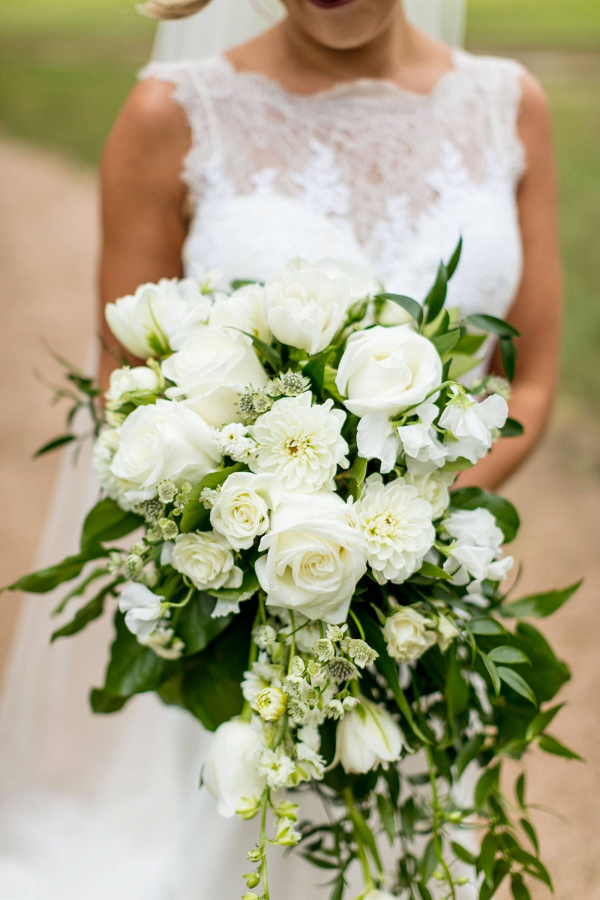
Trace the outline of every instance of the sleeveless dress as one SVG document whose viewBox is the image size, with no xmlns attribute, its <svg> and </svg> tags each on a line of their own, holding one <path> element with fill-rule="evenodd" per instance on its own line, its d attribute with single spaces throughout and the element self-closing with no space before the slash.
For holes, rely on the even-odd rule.
<svg viewBox="0 0 600 900">
<path fill-rule="evenodd" d="M 423 299 L 432 283 L 441 257 L 448 260 L 461 234 L 464 240 L 463 258 L 448 291 L 450 307 L 505 316 L 519 287 L 522 259 L 516 192 L 527 162 L 517 134 L 522 68 L 515 62 L 454 52 L 453 67 L 428 94 L 417 94 L 378 79 L 363 79 L 309 96 L 295 96 L 261 75 L 236 71 L 223 55 L 200 62 L 151 64 L 142 75 L 170 82 L 189 122 L 193 140 L 182 171 L 193 205 L 193 217 L 184 251 L 185 271 L 219 270 L 225 278 L 263 279 L 297 254 L 311 260 L 333 257 L 370 265 L 387 290 Z M 58 623 L 48 617 L 58 598 L 32 597 L 25 602 L 0 705 L 0 895 L 7 900 L 233 900 L 243 893 L 242 873 L 252 867 L 243 860 L 255 841 L 249 823 L 219 818 L 212 796 L 196 788 L 211 737 L 190 717 L 150 696 L 136 697 L 122 713 L 96 718 L 87 709 L 87 685 L 100 684 L 112 628 L 108 615 L 81 634 L 50 647 L 47 639 Z M 81 521 L 97 496 L 97 487 L 66 468 L 57 492 L 39 565 L 50 564 L 75 549 Z M 305 863 L 273 852 L 271 862 L 272 896 L 278 900 L 326 899 L 330 889 L 315 886 L 329 879 Z M 459 891 L 461 900 L 478 896 L 472 887 Z"/>
</svg>

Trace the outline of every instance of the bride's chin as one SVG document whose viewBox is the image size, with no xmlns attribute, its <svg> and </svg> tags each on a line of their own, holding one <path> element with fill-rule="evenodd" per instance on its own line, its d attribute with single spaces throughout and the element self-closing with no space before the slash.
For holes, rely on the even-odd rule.
<svg viewBox="0 0 600 900">
<path fill-rule="evenodd" d="M 318 42 L 333 49 L 352 49 L 366 44 L 378 36 L 389 23 L 400 6 L 400 0 L 282 0 L 288 10 L 290 20 Z"/>
</svg>

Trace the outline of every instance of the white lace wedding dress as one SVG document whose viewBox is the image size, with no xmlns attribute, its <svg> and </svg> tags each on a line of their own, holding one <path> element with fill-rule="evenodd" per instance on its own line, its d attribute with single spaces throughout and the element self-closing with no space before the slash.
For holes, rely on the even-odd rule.
<svg viewBox="0 0 600 900">
<path fill-rule="evenodd" d="M 433 280 L 440 257 L 448 258 L 462 233 L 464 256 L 450 288 L 450 303 L 467 312 L 507 313 L 519 284 L 522 257 L 515 192 L 526 161 L 516 132 L 521 71 L 516 63 L 455 52 L 452 68 L 426 96 L 402 90 L 390 82 L 365 79 L 308 97 L 293 96 L 261 75 L 237 72 L 222 55 L 200 62 L 151 65 L 144 74 L 174 83 L 174 94 L 189 118 L 193 142 L 182 172 L 193 199 L 194 215 L 185 249 L 185 268 L 220 269 L 227 278 L 262 279 L 295 254 L 314 260 L 328 256 L 371 263 L 386 289 L 422 299 Z M 153 696 L 137 697 L 120 715 L 94 718 L 87 710 L 86 686 L 100 683 L 111 630 L 109 618 L 90 626 L 83 635 L 48 647 L 50 598 L 28 598 L 0 708 L 0 897 L 7 900 L 233 900 L 243 893 L 244 856 L 254 841 L 246 823 L 219 818 L 209 793 L 196 789 L 209 738 L 198 723 L 179 710 L 163 707 Z M 98 490 L 89 483 L 84 491 L 68 469 L 59 488 L 41 563 L 50 564 L 75 548 L 80 523 Z M 328 897 L 327 890 L 312 887 L 328 878 L 298 860 L 279 865 L 274 854 L 272 895 L 278 900 Z M 467 887 L 460 898 L 477 895 Z"/>
</svg>

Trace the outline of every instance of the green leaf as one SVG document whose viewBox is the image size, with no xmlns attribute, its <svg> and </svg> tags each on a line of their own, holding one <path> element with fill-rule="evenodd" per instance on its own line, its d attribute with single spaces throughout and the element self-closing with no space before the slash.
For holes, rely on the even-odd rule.
<svg viewBox="0 0 600 900">
<path fill-rule="evenodd" d="M 446 461 L 440 471 L 451 472 L 458 472 L 467 470 L 473 467 L 473 463 L 469 460 L 463 457 L 460 457 L 455 460 Z"/>
<path fill-rule="evenodd" d="M 108 573 L 108 569 L 104 568 L 95 569 L 95 570 L 66 595 L 52 612 L 52 616 L 56 616 L 63 612 L 70 600 L 78 596 L 82 596 L 89 584 Z"/>
<path fill-rule="evenodd" d="M 61 447 L 76 440 L 75 435 L 67 434 L 52 440 L 44 445 L 36 451 L 33 458 L 35 459 L 45 454 Z"/>
<path fill-rule="evenodd" d="M 460 338 L 460 329 L 454 329 L 444 334 L 429 338 L 434 345 L 440 357 L 443 359 L 451 354 L 452 349 L 456 346 Z"/>
<path fill-rule="evenodd" d="M 487 339 L 486 335 L 468 334 L 463 334 L 456 346 L 455 351 L 461 355 L 472 356 L 478 352 Z"/>
<path fill-rule="evenodd" d="M 212 613 L 216 604 L 216 600 L 205 592 L 197 592 L 186 606 L 182 608 L 177 623 L 177 634 L 184 642 L 186 655 L 194 654 L 203 650 L 220 634 L 226 629 L 232 620 L 231 616 L 213 618 Z"/>
<path fill-rule="evenodd" d="M 485 739 L 483 735 L 479 734 L 470 739 L 461 749 L 456 758 L 455 762 L 457 773 L 457 778 L 461 776 L 471 761 L 478 757 L 482 749 Z"/>
<path fill-rule="evenodd" d="M 482 507 L 491 512 L 495 517 L 499 526 L 503 532 L 506 542 L 511 542 L 516 537 L 520 523 L 519 516 L 513 505 L 507 500 L 496 495 L 475 487 L 457 489 L 451 493 L 451 503 L 454 508 L 471 510 Z"/>
<path fill-rule="evenodd" d="M 306 365 L 302 370 L 302 374 L 310 379 L 313 390 L 318 396 L 322 398 L 324 389 L 325 375 L 325 371 L 328 360 L 334 350 L 334 346 L 330 345 L 323 351 L 311 357 Z"/>
<path fill-rule="evenodd" d="M 129 697 L 117 697 L 106 694 L 102 689 L 93 689 L 90 693 L 89 699 L 91 707 L 94 713 L 99 714 L 109 714 L 120 711 L 128 701 Z"/>
<path fill-rule="evenodd" d="M 420 326 L 423 320 L 423 309 L 417 301 L 407 296 L 390 293 L 384 293 L 377 295 L 376 299 L 383 299 L 392 301 L 404 309 L 417 323 Z"/>
<path fill-rule="evenodd" d="M 452 577 L 440 567 L 427 561 L 424 561 L 421 566 L 417 574 L 430 578 L 447 580 Z"/>
<path fill-rule="evenodd" d="M 423 857 L 421 868 L 421 873 L 422 881 L 426 884 L 430 881 L 437 866 L 438 862 L 434 839 L 431 838 L 426 847 Z"/>
<path fill-rule="evenodd" d="M 516 420 L 508 417 L 504 426 L 500 429 L 500 433 L 503 438 L 519 437 L 524 434 L 524 428 L 522 424 Z"/>
<path fill-rule="evenodd" d="M 455 348 L 452 358 L 447 378 L 448 377 L 453 380 L 459 380 L 465 375 L 477 367 L 483 362 L 483 358 L 461 353 Z"/>
<path fill-rule="evenodd" d="M 489 652 L 488 656 L 494 663 L 517 664 L 530 664 L 530 660 L 524 652 L 513 646 L 507 645 L 503 645 L 494 648 Z"/>
<path fill-rule="evenodd" d="M 451 647 L 448 652 L 448 663 L 446 675 L 444 691 L 447 704 L 447 713 L 449 721 L 453 722 L 454 717 L 465 711 L 468 705 L 469 697 L 469 687 L 462 674 L 456 656 L 456 647 Z"/>
<path fill-rule="evenodd" d="M 158 688 L 167 662 L 157 656 L 152 650 L 139 644 L 135 636 L 128 629 L 122 614 L 118 611 L 115 617 L 116 636 L 111 647 L 109 664 L 106 672 L 104 690 L 106 694 L 116 697 L 129 697 L 137 693 L 153 691 Z"/>
<path fill-rule="evenodd" d="M 109 498 L 105 498 L 98 503 L 88 514 L 84 522 L 81 539 L 81 547 L 83 551 L 88 544 L 107 542 L 116 540 L 143 526 L 144 522 L 143 518 L 133 513 L 122 510 L 115 501 Z"/>
<path fill-rule="evenodd" d="M 119 578 L 114 580 L 100 590 L 98 594 L 77 611 L 72 621 L 52 633 L 51 642 L 54 642 L 57 638 L 71 636 L 81 631 L 90 623 L 101 616 L 104 610 L 104 605 L 107 595 L 111 593 L 118 584 L 122 583 L 123 579 Z"/>
<path fill-rule="evenodd" d="M 250 333 L 232 326 L 226 326 L 238 331 L 250 338 L 257 353 L 262 362 L 268 364 L 275 374 L 280 371 L 282 364 L 281 356 L 278 351 L 261 340 L 256 336 Z"/>
<path fill-rule="evenodd" d="M 562 607 L 579 588 L 582 583 L 582 579 L 576 583 L 562 590 L 557 590 L 526 597 L 501 607 L 499 611 L 501 615 L 507 618 L 543 618 L 552 614 Z"/>
<path fill-rule="evenodd" d="M 343 900 L 344 891 L 346 886 L 345 878 L 342 872 L 339 876 L 334 883 L 334 888 L 332 893 L 329 900 Z"/>
<path fill-rule="evenodd" d="M 356 501 L 360 498 L 363 483 L 366 475 L 368 462 L 367 460 L 357 456 L 346 474 L 349 493 Z"/>
<path fill-rule="evenodd" d="M 537 735 L 542 733 L 551 723 L 559 711 L 564 707 L 565 703 L 560 703 L 551 708 L 540 713 L 529 723 L 526 734 L 526 740 L 530 741 L 534 739 Z"/>
<path fill-rule="evenodd" d="M 451 845 L 453 851 L 456 857 L 460 860 L 470 865 L 475 866 L 476 862 L 476 857 L 467 849 L 461 845 L 456 842 L 452 842 Z"/>
<path fill-rule="evenodd" d="M 489 315 L 479 314 L 474 314 L 466 317 L 466 321 L 478 330 L 493 334 L 499 337 L 520 337 L 519 332 L 514 327 L 504 320 Z"/>
<path fill-rule="evenodd" d="M 79 554 L 68 557 L 60 563 L 20 578 L 6 589 L 11 590 L 20 590 L 32 593 L 46 593 L 52 590 L 62 583 L 77 578 L 88 561 L 109 556 L 109 551 L 99 545 L 89 545 Z"/>
<path fill-rule="evenodd" d="M 515 787 L 515 791 L 518 803 L 521 808 L 525 808 L 525 777 L 524 773 L 521 773 L 518 778 Z"/>
<path fill-rule="evenodd" d="M 380 819 L 389 841 L 392 846 L 396 835 L 395 809 L 389 797 L 383 794 L 377 794 L 377 806 Z"/>
<path fill-rule="evenodd" d="M 205 488 L 215 489 L 220 485 L 233 473 L 247 470 L 246 466 L 240 462 L 235 465 L 218 470 L 208 475 L 197 485 L 191 491 L 181 519 L 180 530 L 185 533 L 197 530 L 207 530 L 210 526 L 210 510 L 206 509 L 200 501 L 200 495 Z"/>
<path fill-rule="evenodd" d="M 426 887 L 422 882 L 418 882 L 417 887 L 421 900 L 433 900 L 432 895 Z"/>
<path fill-rule="evenodd" d="M 498 764 L 488 769 L 480 776 L 475 789 L 474 802 L 477 809 L 481 811 L 489 795 L 498 791 L 500 767 Z"/>
<path fill-rule="evenodd" d="M 518 873 L 513 873 L 511 876 L 511 890 L 514 900 L 531 900 L 531 896 L 529 891 L 525 885 L 522 876 Z"/>
<path fill-rule="evenodd" d="M 493 689 L 497 698 L 499 697 L 501 688 L 500 677 L 497 668 L 491 659 L 489 659 L 488 655 L 479 649 L 478 652 L 483 662 L 492 682 Z"/>
<path fill-rule="evenodd" d="M 438 268 L 434 284 L 424 302 L 424 306 L 427 310 L 426 321 L 428 323 L 434 321 L 442 309 L 447 295 L 447 288 L 448 278 L 445 265 L 441 262 Z"/>
<path fill-rule="evenodd" d="M 520 821 L 521 826 L 528 837 L 531 843 L 535 850 L 536 854 L 539 853 L 539 843 L 536 832 L 531 822 L 525 818 L 521 818 Z"/>
<path fill-rule="evenodd" d="M 459 263 L 461 257 L 463 245 L 463 240 L 461 236 L 455 249 L 449 261 L 446 265 L 447 279 L 450 280 L 454 274 Z"/>
<path fill-rule="evenodd" d="M 206 591 L 210 596 L 217 599 L 221 599 L 229 603 L 236 603 L 242 596 L 255 593 L 259 588 L 259 582 L 254 569 L 249 568 L 244 573 L 242 585 L 238 588 L 213 590 Z"/>
<path fill-rule="evenodd" d="M 583 761 L 583 757 L 568 748 L 553 737 L 549 735 L 543 734 L 538 738 L 538 745 L 544 752 L 565 758 Z"/>
<path fill-rule="evenodd" d="M 498 622 L 493 618 L 486 616 L 479 617 L 476 617 L 467 622 L 467 627 L 473 634 L 484 635 L 502 635 L 507 634 L 507 630 Z"/>
<path fill-rule="evenodd" d="M 513 670 L 502 666 L 498 666 L 497 670 L 501 680 L 519 694 L 528 700 L 533 704 L 537 706 L 537 699 L 530 685 L 525 681 L 523 677 Z"/>
<path fill-rule="evenodd" d="M 517 356 L 512 337 L 500 337 L 499 344 L 500 354 L 504 372 L 508 380 L 512 382 L 514 378 Z"/>
<path fill-rule="evenodd" d="M 479 856 L 476 864 L 477 870 L 484 873 L 486 881 L 491 885 L 493 882 L 493 874 L 495 866 L 496 857 L 496 853 L 499 847 L 497 839 L 493 833 L 488 832 L 483 839 Z"/>
</svg>

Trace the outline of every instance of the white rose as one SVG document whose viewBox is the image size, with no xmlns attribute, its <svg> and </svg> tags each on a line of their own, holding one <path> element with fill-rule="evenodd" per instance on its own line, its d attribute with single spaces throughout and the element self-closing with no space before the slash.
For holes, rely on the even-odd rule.
<svg viewBox="0 0 600 900">
<path fill-rule="evenodd" d="M 126 481 L 115 476 L 111 470 L 112 463 L 119 446 L 120 438 L 120 429 L 105 428 L 100 433 L 93 446 L 92 459 L 92 467 L 102 489 L 110 499 L 114 500 L 123 509 L 130 510 L 135 506 L 137 501 L 127 500 L 125 496 L 127 492 L 136 490 L 137 486 L 134 482 Z"/>
<path fill-rule="evenodd" d="M 478 403 L 471 395 L 463 393 L 454 387 L 453 389 L 454 396 L 447 405 L 439 421 L 439 425 L 450 432 L 450 438 L 446 438 L 443 445 L 448 459 L 453 461 L 459 458 L 465 458 L 473 464 L 485 456 L 491 448 L 494 438 L 493 430 L 502 428 L 508 416 L 508 406 L 505 400 L 498 395 L 493 395 Z"/>
<path fill-rule="evenodd" d="M 162 605 L 164 597 L 155 594 L 146 587 L 140 583 L 130 582 L 122 590 L 119 601 L 119 608 L 125 615 L 125 623 L 128 629 L 139 638 L 144 639 L 148 638 L 155 629 L 163 614 Z"/>
<path fill-rule="evenodd" d="M 272 335 L 267 322 L 265 308 L 264 287 L 258 284 L 250 284 L 242 287 L 228 296 L 224 294 L 217 295 L 215 302 L 210 312 L 209 325 L 214 328 L 222 328 L 231 327 L 253 335 L 269 345 L 272 340 Z"/>
<path fill-rule="evenodd" d="M 169 398 L 181 400 L 210 424 L 217 427 L 240 420 L 238 406 L 240 395 L 251 385 L 255 388 L 263 387 L 269 380 L 256 355 L 250 338 L 235 330 L 206 327 L 194 334 L 182 344 L 181 349 L 162 362 L 162 373 L 175 384 L 164 392 Z"/>
<path fill-rule="evenodd" d="M 433 622 L 409 606 L 405 607 L 398 607 L 386 621 L 383 631 L 384 636 L 390 656 L 402 663 L 408 663 L 420 657 L 432 646 L 436 643 L 437 638 Z"/>
<path fill-rule="evenodd" d="M 330 278 L 304 260 L 296 259 L 291 261 L 283 272 L 273 275 L 266 283 L 265 296 L 267 321 L 274 336 L 284 344 L 304 350 L 313 355 L 326 348 L 343 324 L 351 299 L 349 281 L 345 278 Z"/>
<path fill-rule="evenodd" d="M 297 397 L 278 400 L 269 411 L 260 417 L 249 432 L 258 445 L 258 452 L 247 462 L 252 471 L 275 474 L 284 490 L 308 492 L 318 490 L 331 483 L 339 465 L 346 469 L 348 446 L 341 433 L 346 417 L 343 411 L 333 408 L 333 401 L 312 405 L 312 395 L 308 391 Z"/>
<path fill-rule="evenodd" d="M 448 506 L 450 498 L 449 489 L 455 478 L 455 473 L 436 470 L 423 473 L 416 473 L 409 469 L 404 476 L 405 481 L 415 487 L 421 497 L 430 503 L 432 510 L 432 520 L 436 520 L 444 513 Z"/>
<path fill-rule="evenodd" d="M 367 479 L 359 501 L 354 506 L 367 546 L 369 564 L 377 581 L 382 585 L 387 581 L 401 583 L 421 567 L 423 559 L 435 541 L 435 529 L 432 523 L 432 512 L 430 504 L 419 496 L 417 489 L 399 477 L 385 486 L 380 475 L 374 474 Z"/>
<path fill-rule="evenodd" d="M 276 508 L 280 495 L 277 480 L 273 475 L 263 474 L 253 474 L 244 472 L 231 474 L 222 486 L 216 502 L 211 511 L 210 520 L 214 530 L 223 535 L 235 550 L 249 549 L 257 536 L 264 534 L 269 526 L 269 512 Z"/>
<path fill-rule="evenodd" d="M 345 714 L 337 728 L 336 755 L 345 772 L 359 774 L 368 772 L 378 767 L 399 760 L 403 744 L 403 735 L 398 725 L 386 709 L 362 697 L 359 706 Z"/>
<path fill-rule="evenodd" d="M 372 270 L 368 265 L 351 263 L 345 260 L 327 257 L 320 259 L 311 266 L 331 279 L 346 279 L 349 286 L 351 303 L 361 300 L 374 293 L 380 288 Z"/>
<path fill-rule="evenodd" d="M 155 370 L 146 366 L 132 367 L 124 366 L 111 372 L 108 390 L 105 395 L 107 403 L 117 405 L 124 394 L 135 391 L 145 391 L 156 392 L 159 387 L 159 378 Z"/>
<path fill-rule="evenodd" d="M 442 652 L 446 652 L 451 644 L 458 636 L 460 632 L 452 620 L 440 613 L 437 628 L 437 642 Z"/>
<path fill-rule="evenodd" d="M 218 802 L 217 810 L 221 816 L 232 818 L 240 807 L 243 798 L 261 797 L 266 785 L 266 777 L 258 772 L 257 766 L 263 747 L 261 735 L 250 723 L 239 718 L 235 718 L 218 726 L 213 736 L 206 765 L 204 769 L 204 782 Z"/>
<path fill-rule="evenodd" d="M 212 531 L 178 535 L 173 546 L 171 561 L 172 566 L 178 571 L 189 578 L 198 590 L 218 590 L 224 588 L 239 588 L 243 580 L 243 571 L 235 565 L 234 555 L 226 539 L 219 533 Z"/>
<path fill-rule="evenodd" d="M 155 497 L 158 484 L 165 479 L 171 480 L 179 487 L 186 481 L 196 484 L 206 475 L 215 470 L 221 461 L 221 455 L 217 447 L 213 432 L 202 418 L 181 404 L 172 401 L 158 400 L 155 405 L 140 406 L 130 414 L 121 428 L 119 447 L 111 466 L 111 473 L 118 478 L 133 483 L 133 487 L 125 491 L 124 496 L 127 502 L 139 502 Z"/>
<path fill-rule="evenodd" d="M 163 279 L 156 284 L 146 284 L 139 286 L 134 295 L 125 296 L 106 306 L 105 313 L 107 322 L 113 334 L 126 349 L 139 358 L 165 354 L 177 344 L 176 336 L 192 322 L 207 318 L 210 304 L 207 298 L 202 297 L 197 284 L 191 279 Z"/>
<path fill-rule="evenodd" d="M 268 593 L 268 605 L 297 611 L 312 619 L 320 619 L 333 624 L 344 622 L 357 583 L 366 572 L 366 547 L 363 536 L 354 524 L 351 508 L 337 495 L 324 490 L 310 494 L 284 495 L 280 504 L 271 517 L 271 530 L 262 539 L 258 549 L 268 552 L 259 558 L 256 564 L 256 573 L 262 588 Z"/>
<path fill-rule="evenodd" d="M 352 412 L 361 417 L 370 412 L 379 411 L 394 415 L 408 407 L 421 403 L 429 393 L 441 383 L 442 363 L 434 345 L 426 338 L 418 334 L 407 324 L 390 328 L 378 326 L 368 330 L 356 332 L 349 338 L 338 369 L 336 384 L 340 393 L 347 398 L 345 405 Z"/>
</svg>

